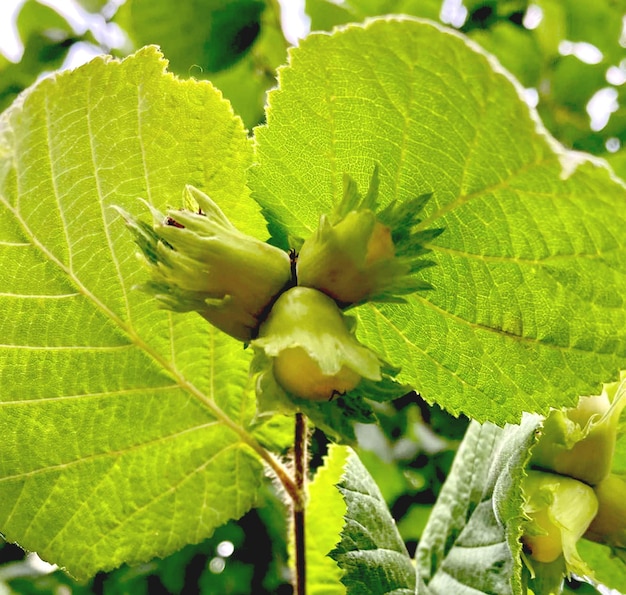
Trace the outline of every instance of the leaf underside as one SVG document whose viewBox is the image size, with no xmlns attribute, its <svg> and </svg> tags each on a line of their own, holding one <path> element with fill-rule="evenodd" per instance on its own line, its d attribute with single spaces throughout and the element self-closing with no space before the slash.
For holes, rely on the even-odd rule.
<svg viewBox="0 0 626 595">
<path fill-rule="evenodd" d="M 462 595 L 475 595 L 479 593 L 502 595 L 522 595 L 521 543 L 522 499 L 521 482 L 541 418 L 537 416 L 526 416 L 521 425 L 502 428 L 489 423 L 481 425 L 475 422 L 471 424 L 457 453 L 453 466 L 434 507 L 416 552 L 418 575 L 417 595 L 447 595 L 451 593 Z"/>
</svg>

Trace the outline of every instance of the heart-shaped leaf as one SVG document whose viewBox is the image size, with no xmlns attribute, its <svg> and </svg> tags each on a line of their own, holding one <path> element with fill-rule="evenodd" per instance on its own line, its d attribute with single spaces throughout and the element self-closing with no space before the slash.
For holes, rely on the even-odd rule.
<svg viewBox="0 0 626 595">
<path fill-rule="evenodd" d="M 122 62 L 100 58 L 74 72 L 58 74 L 25 93 L 0 119 L 0 344 L 1 393 L 0 398 L 0 530 L 6 538 L 83 578 L 126 562 L 143 561 L 205 538 L 219 525 L 251 508 L 264 473 L 259 453 L 263 453 L 249 426 L 255 410 L 247 372 L 249 355 L 238 342 L 213 329 L 197 315 L 175 315 L 158 309 L 150 297 L 132 288 L 145 277 L 134 255 L 133 242 L 112 204 L 139 214 L 141 196 L 159 208 L 181 205 L 183 186 L 190 182 L 211 195 L 239 228 L 262 235 L 264 223 L 245 186 L 245 169 L 251 161 L 251 147 L 241 123 L 210 83 L 182 82 L 165 72 L 166 63 L 154 48 L 148 48 Z"/>
<path fill-rule="evenodd" d="M 360 338 L 402 371 L 398 378 L 456 414 L 462 412 L 481 421 L 518 422 L 523 411 L 546 412 L 550 406 L 570 406 L 579 394 L 596 393 L 601 383 L 613 380 L 626 361 L 626 189 L 603 164 L 564 150 L 547 133 L 521 98 L 521 90 L 495 62 L 461 35 L 423 20 L 385 18 L 323 34 L 312 34 L 291 52 L 289 65 L 280 72 L 280 88 L 270 94 L 267 126 L 256 130 L 258 167 L 252 170 L 253 193 L 271 220 L 271 229 L 277 238 L 307 237 L 316 230 L 320 214 L 329 212 L 341 198 L 343 174 L 350 174 L 364 190 L 377 163 L 380 171 L 380 202 L 402 201 L 433 192 L 417 230 L 443 228 L 443 233 L 427 244 L 436 265 L 417 274 L 435 288 L 412 295 L 406 305 L 368 304 L 357 309 Z"/>
</svg>

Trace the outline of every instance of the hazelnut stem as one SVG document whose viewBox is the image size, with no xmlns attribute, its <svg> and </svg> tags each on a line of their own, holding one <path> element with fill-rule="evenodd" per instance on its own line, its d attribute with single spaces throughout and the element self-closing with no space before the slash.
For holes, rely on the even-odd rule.
<svg viewBox="0 0 626 595">
<path fill-rule="evenodd" d="M 294 477 L 297 493 L 297 497 L 293 502 L 294 539 L 295 543 L 295 595 L 305 595 L 306 587 L 306 558 L 305 535 L 306 477 L 308 470 L 307 445 L 307 419 L 303 413 L 299 412 L 295 416 L 295 435 L 294 454 L 295 464 Z"/>
</svg>

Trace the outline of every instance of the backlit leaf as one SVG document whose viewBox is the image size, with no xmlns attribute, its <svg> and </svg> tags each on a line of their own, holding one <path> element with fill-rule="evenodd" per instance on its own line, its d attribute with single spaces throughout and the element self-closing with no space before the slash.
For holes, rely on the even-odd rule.
<svg viewBox="0 0 626 595">
<path fill-rule="evenodd" d="M 416 387 L 429 402 L 437 402 L 452 412 L 499 423 L 519 421 L 522 411 L 546 412 L 550 406 L 570 406 L 579 394 L 594 394 L 603 382 L 612 381 L 626 361 L 626 189 L 603 164 L 564 150 L 550 137 L 521 98 L 520 89 L 488 57 L 456 33 L 421 20 L 385 18 L 325 34 L 313 34 L 292 51 L 289 66 L 280 71 L 280 88 L 271 93 L 267 126 L 256 129 L 258 166 L 251 171 L 254 195 L 266 212 L 276 237 L 307 237 L 316 229 L 320 214 L 330 211 L 341 196 L 343 173 L 349 173 L 365 189 L 376 164 L 380 166 L 380 202 L 403 201 L 432 191 L 420 229 L 444 228 L 444 232 L 428 245 L 435 265 L 418 274 L 435 288 L 412 295 L 405 305 L 368 304 L 357 309 L 359 336 L 392 364 L 403 367 L 398 380 Z"/>
<path fill-rule="evenodd" d="M 190 542 L 201 541 L 228 519 L 239 517 L 252 506 L 264 472 L 258 452 L 263 452 L 248 427 L 255 411 L 247 370 L 250 355 L 240 344 L 212 328 L 197 315 L 175 315 L 158 309 L 148 296 L 132 288 L 146 276 L 134 255 L 135 246 L 113 204 L 139 215 L 141 196 L 159 208 L 181 206 L 183 185 L 191 183 L 211 195 L 239 228 L 264 236 L 264 223 L 246 189 L 244 172 L 251 159 L 251 148 L 240 121 L 209 83 L 181 82 L 165 71 L 166 63 L 154 48 L 147 48 L 122 62 L 101 58 L 75 71 L 55 75 L 28 91 L 0 119 L 0 365 L 0 531 L 8 539 L 83 578 L 126 562 L 135 563 L 167 554 Z"/>
</svg>

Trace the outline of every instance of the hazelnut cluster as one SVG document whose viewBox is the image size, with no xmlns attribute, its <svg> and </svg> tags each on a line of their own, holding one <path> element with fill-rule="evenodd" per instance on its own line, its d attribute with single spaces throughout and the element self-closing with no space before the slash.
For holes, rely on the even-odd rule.
<svg viewBox="0 0 626 595">
<path fill-rule="evenodd" d="M 431 195 L 425 195 L 399 204 L 394 202 L 378 210 L 378 172 L 375 168 L 366 196 L 361 196 L 354 181 L 345 175 L 343 197 L 332 213 L 321 215 L 318 231 L 302 242 L 298 255 L 293 249 L 290 253 L 239 232 L 206 194 L 188 185 L 184 192 L 185 209 L 160 212 L 148 205 L 152 213 L 152 224 L 136 219 L 119 208 L 140 249 L 142 259 L 150 272 L 150 279 L 141 287 L 156 298 L 161 307 L 180 312 L 195 311 L 216 327 L 251 346 L 257 355 L 252 367 L 259 375 L 258 387 L 267 386 L 267 375 L 271 375 L 274 386 L 294 400 L 328 401 L 355 389 L 363 379 L 375 382 L 382 380 L 384 364 L 377 355 L 355 338 L 355 321 L 344 313 L 346 309 L 370 301 L 402 301 L 404 295 L 431 287 L 416 274 L 432 263 L 422 257 L 429 251 L 424 245 L 442 230 L 420 230 L 418 215 Z"/>
<path fill-rule="evenodd" d="M 584 538 L 622 549 L 626 547 L 626 479 L 611 472 L 618 433 L 620 416 L 626 404 L 626 373 L 622 373 L 621 381 L 605 385 L 601 395 L 580 397 L 577 407 L 553 411 L 545 420 L 542 433 L 532 452 L 529 471 L 523 482 L 526 520 L 522 542 L 531 560 L 563 568 L 563 574 L 591 575 L 591 571 L 579 556 L 576 545 L 580 538 Z"/>
</svg>

